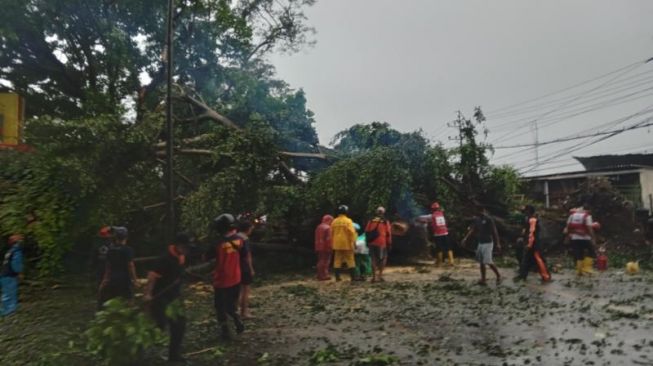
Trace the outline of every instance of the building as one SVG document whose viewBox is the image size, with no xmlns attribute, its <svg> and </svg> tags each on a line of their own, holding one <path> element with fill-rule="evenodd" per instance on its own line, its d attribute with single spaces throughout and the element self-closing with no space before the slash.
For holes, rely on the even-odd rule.
<svg viewBox="0 0 653 366">
<path fill-rule="evenodd" d="M 579 186 L 589 178 L 596 177 L 604 177 L 610 180 L 613 186 L 622 193 L 624 197 L 633 203 L 637 209 L 653 214 L 653 154 L 630 154 L 626 155 L 607 155 L 588 157 L 579 157 L 575 158 L 584 166 L 585 170 L 581 171 L 535 176 L 523 179 L 530 185 L 530 192 L 533 197 L 546 203 L 546 206 L 557 205 L 561 202 L 570 194 L 577 190 Z"/>
</svg>

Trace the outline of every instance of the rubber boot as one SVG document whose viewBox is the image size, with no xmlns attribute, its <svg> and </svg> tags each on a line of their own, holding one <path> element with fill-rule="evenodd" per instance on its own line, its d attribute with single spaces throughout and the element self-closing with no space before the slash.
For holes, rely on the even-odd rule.
<svg viewBox="0 0 653 366">
<path fill-rule="evenodd" d="M 356 269 L 350 269 L 349 272 L 351 281 L 353 282 L 357 280 L 358 280 L 358 276 L 356 274 Z"/>
<path fill-rule="evenodd" d="M 335 270 L 334 268 L 335 280 L 337 281 L 341 281 L 341 273 L 340 275 L 341 269 L 337 268 Z"/>
<path fill-rule="evenodd" d="M 452 250 L 449 250 L 448 253 L 448 257 L 449 263 L 452 267 L 454 264 L 454 254 Z"/>
<path fill-rule="evenodd" d="M 582 271 L 584 274 L 591 275 L 594 273 L 593 268 L 593 263 L 594 261 L 592 257 L 585 257 L 583 260 L 583 264 Z"/>
<path fill-rule="evenodd" d="M 221 337 L 224 341 L 228 341 L 232 339 L 232 337 L 228 327 L 226 324 L 224 324 L 220 326 L 220 330 Z"/>
<path fill-rule="evenodd" d="M 443 252 L 437 252 L 437 254 L 436 265 L 441 266 L 443 262 Z"/>
<path fill-rule="evenodd" d="M 576 263 L 576 272 L 578 276 L 582 276 L 583 274 L 583 260 L 577 260 Z"/>
</svg>

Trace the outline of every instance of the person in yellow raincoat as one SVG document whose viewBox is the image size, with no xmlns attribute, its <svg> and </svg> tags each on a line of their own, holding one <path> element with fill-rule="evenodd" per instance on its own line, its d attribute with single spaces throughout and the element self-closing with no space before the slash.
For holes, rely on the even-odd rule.
<svg viewBox="0 0 653 366">
<path fill-rule="evenodd" d="M 334 254 L 334 271 L 337 281 L 341 280 L 341 274 L 343 266 L 349 270 L 352 281 L 355 279 L 354 270 L 355 272 L 355 261 L 354 252 L 356 240 L 358 235 L 354 227 L 353 222 L 347 215 L 348 211 L 348 207 L 344 205 L 338 207 L 337 216 L 331 224 L 332 234 L 332 239 Z"/>
</svg>

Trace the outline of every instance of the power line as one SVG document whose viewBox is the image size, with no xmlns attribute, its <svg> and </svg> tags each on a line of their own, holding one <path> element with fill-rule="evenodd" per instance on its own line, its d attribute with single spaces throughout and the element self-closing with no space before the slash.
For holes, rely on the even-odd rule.
<svg viewBox="0 0 653 366">
<path fill-rule="evenodd" d="M 598 136 L 605 135 L 615 132 L 623 132 L 636 129 L 648 127 L 653 125 L 653 123 L 648 123 L 643 125 L 626 127 L 620 129 L 598 132 L 590 134 L 567 137 L 555 139 L 537 143 L 539 146 L 569 141 L 581 139 Z M 507 149 L 536 146 L 533 144 L 516 144 L 518 145 L 497 146 L 493 146 L 494 149 Z M 625 118 L 628 119 L 642 114 L 643 113 L 638 113 Z M 653 110 L 649 110 L 644 114 L 653 112 Z"/>
<path fill-rule="evenodd" d="M 550 161 L 558 157 L 563 156 L 570 153 L 590 146 L 608 139 L 624 132 L 634 129 L 633 127 L 640 126 L 648 124 L 653 121 L 653 117 L 649 117 L 633 125 L 632 125 L 630 129 L 624 129 L 615 131 L 605 136 L 599 137 L 599 138 L 579 146 L 571 147 L 560 151 L 556 153 L 552 156 L 543 161 L 542 163 Z M 534 164 L 523 169 L 528 169 L 521 172 L 522 174 L 527 173 L 537 168 L 539 166 Z"/>
<path fill-rule="evenodd" d="M 606 77 L 624 70 L 634 66 L 647 63 L 653 60 L 653 57 L 643 61 L 638 61 L 609 72 L 605 74 L 596 77 L 573 85 L 547 94 L 524 101 L 493 110 L 487 112 L 488 115 L 491 115 L 503 110 L 515 107 L 521 105 L 526 104 L 566 91 L 597 81 Z"/>
<path fill-rule="evenodd" d="M 560 104 L 566 100 L 577 96 L 581 94 L 585 94 L 586 97 L 604 94 L 617 90 L 629 89 L 634 88 L 650 80 L 653 76 L 649 76 L 639 79 L 637 78 L 648 75 L 653 73 L 653 70 L 649 70 L 624 78 L 615 82 L 612 88 L 602 90 L 590 93 L 579 93 L 558 98 L 545 102 L 505 112 L 494 114 L 488 114 L 488 118 L 496 119 L 525 114 L 533 111 L 533 113 L 539 109 L 547 108 L 553 105 Z M 630 81 L 631 79 L 638 79 Z M 624 83 L 626 81 L 630 82 Z"/>
<path fill-rule="evenodd" d="M 562 104 L 544 113 L 527 122 L 536 123 L 543 118 L 548 116 L 558 111 L 562 108 L 566 108 L 569 104 L 578 100 L 584 95 L 599 89 L 611 83 L 620 77 L 625 73 L 630 72 L 634 68 L 644 63 L 635 63 L 635 64 L 621 69 L 617 75 L 598 85 L 584 92 Z M 514 131 L 503 135 L 498 141 L 493 141 L 496 142 L 503 141 L 508 137 L 514 135 Z"/>
</svg>

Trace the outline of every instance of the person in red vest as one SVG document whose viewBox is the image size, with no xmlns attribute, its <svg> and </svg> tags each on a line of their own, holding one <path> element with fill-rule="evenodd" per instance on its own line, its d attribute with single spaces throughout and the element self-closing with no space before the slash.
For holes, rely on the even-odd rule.
<svg viewBox="0 0 653 366">
<path fill-rule="evenodd" d="M 380 281 L 384 282 L 383 273 L 387 259 L 388 249 L 391 248 L 392 242 L 391 225 L 389 221 L 385 219 L 385 207 L 378 207 L 375 212 L 376 216 L 366 224 L 365 234 L 372 260 L 372 282 Z"/>
<path fill-rule="evenodd" d="M 241 284 L 241 278 L 240 257 L 244 242 L 242 238 L 237 235 L 236 221 L 233 215 L 226 213 L 220 215 L 214 219 L 213 226 L 219 237 L 216 244 L 210 248 L 206 255 L 206 260 L 215 260 L 215 268 L 213 272 L 214 302 L 218 324 L 221 330 L 222 339 L 229 340 L 231 336 L 227 322 L 229 317 L 233 320 L 237 334 L 241 333 L 246 329 L 237 311 Z"/>
<path fill-rule="evenodd" d="M 449 242 L 448 235 L 448 229 L 446 220 L 442 209 L 439 202 L 434 202 L 431 206 L 431 214 L 420 216 L 417 220 L 430 226 L 432 240 L 435 244 L 436 254 L 437 255 L 436 262 L 437 265 L 443 263 L 444 255 L 445 251 L 448 255 L 449 265 L 454 265 L 454 254 Z"/>
<path fill-rule="evenodd" d="M 315 230 L 315 251 L 317 255 L 317 279 L 320 281 L 330 280 L 329 269 L 333 250 L 332 245 L 332 237 L 331 224 L 333 221 L 333 216 L 327 214 L 323 216 L 321 224 L 318 225 Z"/>
<path fill-rule="evenodd" d="M 593 259 L 595 255 L 594 249 L 596 245 L 596 240 L 593 225 L 592 217 L 589 212 L 585 209 L 585 205 L 571 211 L 571 215 L 568 217 L 567 224 L 563 233 L 570 238 L 572 253 L 576 262 L 576 269 L 579 276 L 592 273 Z"/>
<path fill-rule="evenodd" d="M 551 277 L 541 252 L 540 231 L 541 231 L 540 227 L 539 218 L 533 205 L 526 205 L 523 212 L 527 215 L 522 233 L 525 237 L 526 246 L 520 262 L 519 273 L 515 280 L 517 281 L 526 279 L 528 275 L 530 268 L 533 263 L 535 264 L 541 277 L 542 282 L 551 282 Z"/>
</svg>

